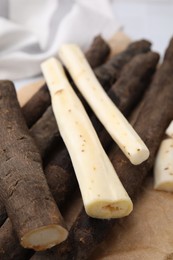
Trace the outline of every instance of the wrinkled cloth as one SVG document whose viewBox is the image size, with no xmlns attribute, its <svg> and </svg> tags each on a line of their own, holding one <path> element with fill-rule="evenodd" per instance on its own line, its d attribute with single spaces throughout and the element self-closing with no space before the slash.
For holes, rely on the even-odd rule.
<svg viewBox="0 0 173 260">
<path fill-rule="evenodd" d="M 24 0 L 0 0 L 0 79 L 8 79 L 13 80 L 31 77 L 33 77 L 41 73 L 40 63 L 51 56 L 56 56 L 59 46 L 63 43 L 69 42 L 78 44 L 84 49 L 88 47 L 95 35 L 102 34 L 104 38 L 108 38 L 120 28 L 118 21 L 116 21 L 111 9 L 111 1 L 107 0 L 78 0 L 74 1 L 70 0 L 32 0 L 28 1 Z"/>
</svg>

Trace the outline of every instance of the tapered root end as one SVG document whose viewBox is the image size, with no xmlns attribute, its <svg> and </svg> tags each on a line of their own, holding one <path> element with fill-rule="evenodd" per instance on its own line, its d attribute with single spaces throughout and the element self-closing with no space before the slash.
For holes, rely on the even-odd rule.
<svg viewBox="0 0 173 260">
<path fill-rule="evenodd" d="M 104 201 L 98 201 L 86 206 L 85 209 L 87 214 L 91 217 L 95 218 L 104 219 L 119 218 L 124 217 L 130 214 L 133 209 L 133 205 L 131 200 L 129 199 L 125 200 L 122 200 L 114 202 Z"/>
<path fill-rule="evenodd" d="M 68 235 L 68 231 L 66 229 L 59 225 L 48 225 L 50 226 L 45 226 L 37 229 L 33 231 L 27 233 L 23 236 L 21 240 L 21 244 L 24 248 L 28 248 L 33 249 L 36 251 L 42 251 L 52 247 L 62 242 L 66 239 Z"/>
</svg>

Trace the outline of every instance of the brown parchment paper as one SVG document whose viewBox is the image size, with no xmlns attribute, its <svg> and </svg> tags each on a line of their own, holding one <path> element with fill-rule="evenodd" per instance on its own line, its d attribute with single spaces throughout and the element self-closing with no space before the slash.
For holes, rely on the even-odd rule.
<svg viewBox="0 0 173 260">
<path fill-rule="evenodd" d="M 133 212 L 127 217 L 120 220 L 118 224 L 112 230 L 108 236 L 107 240 L 100 245 L 90 258 L 90 260 L 98 260 L 96 259 L 105 260 L 173 260 L 173 194 L 165 192 L 157 191 L 153 191 L 153 177 L 151 173 L 146 179 L 136 199 Z M 79 190 L 78 189 L 62 212 L 69 229 L 79 212 L 82 206 L 82 202 Z M 121 32 L 114 35 L 111 42 L 112 53 L 117 53 L 126 47 L 131 40 L 123 33 Z M 23 100 L 23 96 L 25 103 L 28 97 L 27 92 L 30 98 L 32 92 L 35 87 L 29 85 L 17 94 L 22 105 Z M 38 88 L 41 84 L 34 85 Z"/>
<path fill-rule="evenodd" d="M 173 194 L 165 192 L 157 191 L 153 190 L 153 177 L 151 173 L 146 179 L 138 194 L 134 203 L 134 211 L 127 217 L 119 220 L 118 225 L 115 226 L 109 234 L 107 238 L 97 249 L 90 258 L 90 260 L 95 260 L 99 259 L 106 260 L 173 260 Z M 62 213 L 69 229 L 79 212 L 82 206 L 82 201 L 78 190 Z"/>
<path fill-rule="evenodd" d="M 115 227 L 109 235 L 108 240 L 102 244 L 99 248 L 93 255 L 93 259 L 100 259 L 135 260 L 165 260 L 169 260 L 173 259 L 173 194 L 165 192 L 157 191 L 153 191 L 153 179 L 150 175 L 146 180 L 134 204 L 134 209 L 131 215 L 121 220 L 118 226 Z"/>
</svg>

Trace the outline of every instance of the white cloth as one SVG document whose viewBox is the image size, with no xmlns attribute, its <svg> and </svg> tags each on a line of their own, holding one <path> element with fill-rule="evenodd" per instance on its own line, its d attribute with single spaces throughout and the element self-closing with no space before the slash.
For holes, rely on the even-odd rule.
<svg viewBox="0 0 173 260">
<path fill-rule="evenodd" d="M 35 76 L 40 74 L 40 63 L 44 60 L 53 55 L 56 55 L 59 47 L 62 43 L 69 42 L 77 43 L 84 49 L 88 46 L 94 37 L 100 33 L 105 37 L 109 37 L 120 28 L 120 24 L 116 21 L 111 8 L 111 4 L 109 0 L 78 0 L 74 1 L 70 0 L 0 0 L 0 79 L 8 79 L 13 80 Z"/>
</svg>

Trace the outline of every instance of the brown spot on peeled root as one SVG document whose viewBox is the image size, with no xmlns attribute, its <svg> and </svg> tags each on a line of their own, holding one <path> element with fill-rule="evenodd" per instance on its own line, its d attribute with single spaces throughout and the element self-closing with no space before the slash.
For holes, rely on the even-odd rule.
<svg viewBox="0 0 173 260">
<path fill-rule="evenodd" d="M 120 208 L 118 206 L 114 207 L 110 205 L 107 205 L 103 207 L 103 209 L 111 211 L 111 212 L 116 210 L 117 212 Z"/>
</svg>

